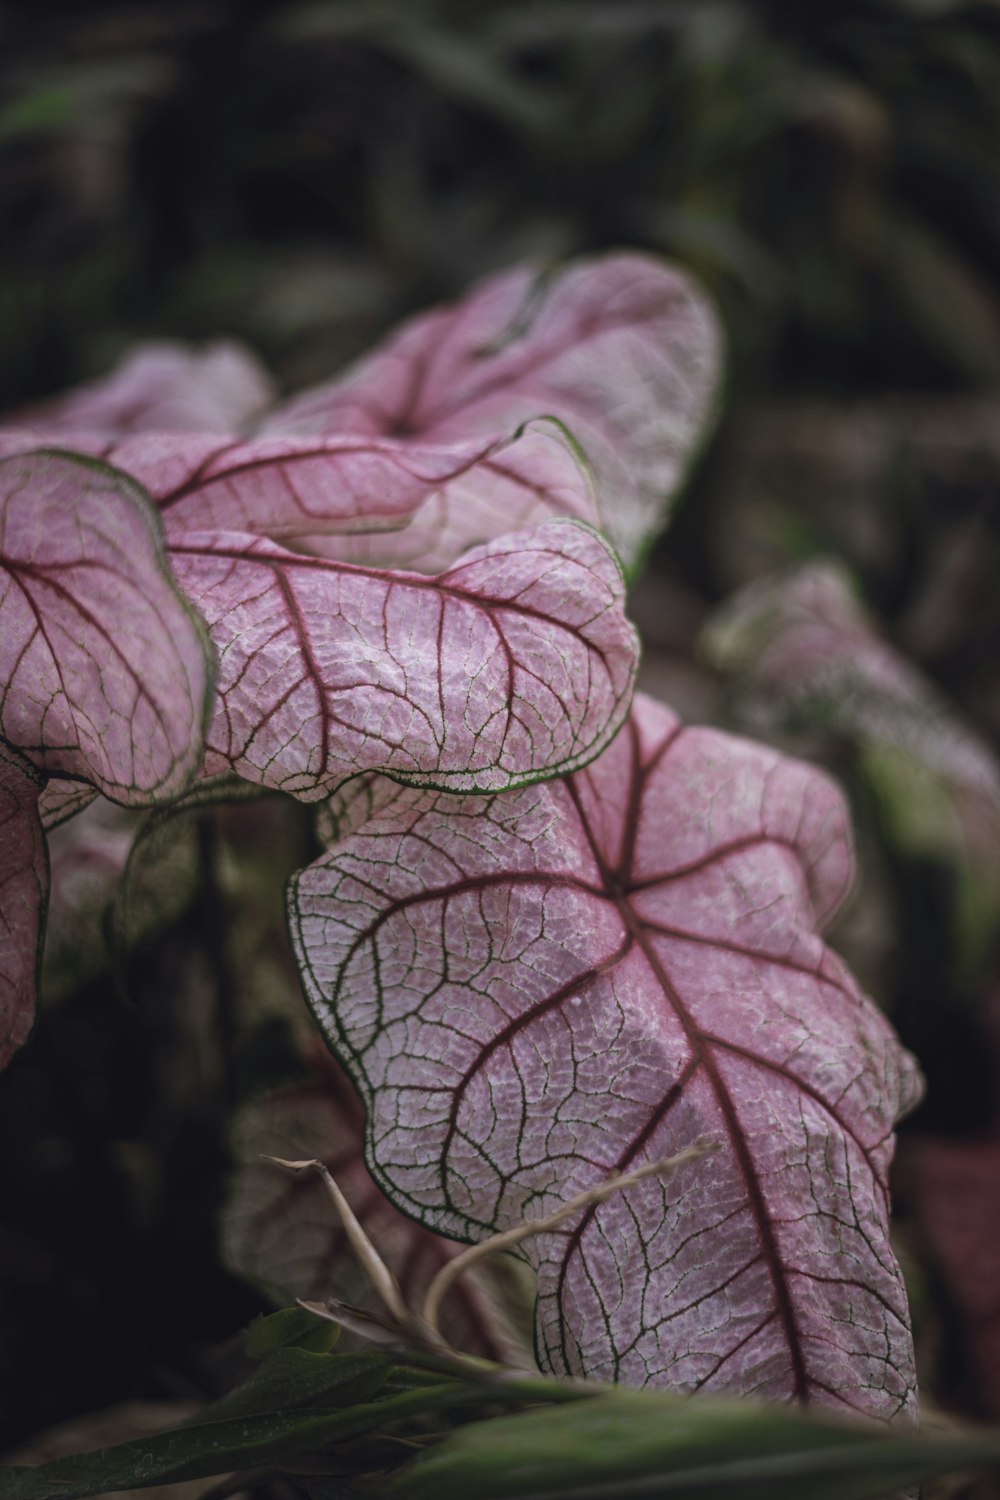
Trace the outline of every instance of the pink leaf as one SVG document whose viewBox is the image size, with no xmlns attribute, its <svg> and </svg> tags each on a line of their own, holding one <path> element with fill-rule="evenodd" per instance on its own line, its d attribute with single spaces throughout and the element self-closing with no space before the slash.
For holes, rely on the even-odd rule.
<svg viewBox="0 0 1000 1500">
<path fill-rule="evenodd" d="M 836 564 L 821 561 L 744 589 L 719 612 L 706 635 L 707 645 L 719 666 L 736 674 L 735 706 L 738 717 L 752 732 L 794 740 L 829 732 L 861 749 L 893 752 L 940 782 L 949 793 L 970 845 L 995 865 L 1000 844 L 1000 763 L 993 752 L 946 702 L 935 686 L 881 636 L 877 626 L 854 595 L 847 575 Z M 909 767 L 897 759 L 892 764 L 893 780 L 903 786 Z M 921 787 L 926 802 L 933 798 L 933 788 Z"/>
<path fill-rule="evenodd" d="M 425 442 L 448 442 L 506 432 L 526 419 L 550 414 L 564 421 L 594 466 L 607 531 L 628 566 L 635 562 L 645 541 L 662 526 L 666 505 L 678 487 L 705 426 L 719 373 L 720 343 L 716 321 L 705 298 L 682 273 L 646 256 L 622 254 L 573 264 L 548 278 L 526 267 L 486 280 L 453 308 L 438 309 L 414 319 L 344 377 L 293 399 L 270 415 L 265 431 L 328 435 L 339 432 L 418 437 Z"/>
<path fill-rule="evenodd" d="M 140 346 L 125 356 L 110 374 L 36 406 L 12 413 L 5 424 L 45 428 L 47 441 L 58 435 L 64 442 L 80 433 L 109 440 L 137 432 L 214 432 L 239 430 L 273 398 L 272 381 L 250 352 L 233 343 L 219 341 L 196 350 L 172 343 L 152 343 Z"/>
<path fill-rule="evenodd" d="M 565 516 L 596 522 L 597 513 L 588 479 L 575 454 L 554 423 L 536 422 L 514 435 L 436 447 L 396 440 L 343 435 L 329 438 L 266 437 L 235 444 L 213 438 L 154 435 L 133 439 L 104 451 L 102 456 L 140 481 L 158 503 L 168 536 L 196 530 L 240 531 L 343 560 L 404 566 L 414 561 L 422 571 L 446 566 L 468 547 L 541 520 Z"/>
<path fill-rule="evenodd" d="M 238 1166 L 224 1220 L 225 1256 L 231 1268 L 285 1302 L 290 1299 L 323 1300 L 330 1297 L 373 1313 L 383 1311 L 358 1267 L 323 1183 L 312 1173 L 290 1174 L 263 1158 L 323 1159 L 378 1250 L 397 1278 L 409 1305 L 418 1307 L 434 1276 L 461 1248 L 427 1230 L 395 1209 L 367 1173 L 362 1156 L 364 1116 L 353 1087 L 328 1054 L 317 1059 L 308 1080 L 248 1105 L 238 1117 L 232 1137 Z M 530 1368 L 531 1353 L 514 1335 L 488 1276 L 463 1278 L 444 1304 L 444 1332 L 456 1347 L 494 1359 L 506 1359 Z"/>
<path fill-rule="evenodd" d="M 86 779 L 118 803 L 137 805 L 170 798 L 182 791 L 198 769 L 202 753 L 202 723 L 210 681 L 208 650 L 202 628 L 176 589 L 167 567 L 155 517 L 141 491 L 123 475 L 67 454 L 40 453 L 0 460 L 0 732 L 44 770 Z"/>
<path fill-rule="evenodd" d="M 348 785 L 330 807 L 339 840 L 328 855 L 294 879 L 290 900 L 293 939 L 312 1009 L 360 1088 L 367 1112 L 367 1154 L 377 1181 L 399 1206 L 439 1232 L 474 1239 L 544 1213 L 612 1172 L 710 1139 L 718 1149 L 665 1183 L 650 1179 L 586 1213 L 574 1227 L 527 1244 L 539 1274 L 538 1344 L 550 1368 L 601 1378 L 834 1403 L 888 1417 L 913 1410 L 913 1365 L 905 1295 L 887 1239 L 886 1179 L 893 1121 L 918 1094 L 917 1072 L 886 1023 L 817 934 L 850 885 L 852 857 L 842 798 L 821 774 L 766 749 L 707 730 L 682 728 L 668 710 L 640 697 L 626 728 L 599 760 L 575 776 L 494 799 L 459 799 L 363 780 Z"/>
<path fill-rule="evenodd" d="M 37 804 L 44 780 L 26 760 L 0 742 L 0 1068 L 4 1067 L 29 1034 L 33 1020 L 42 943 L 42 933 L 48 889 L 48 866 Z"/>
<path fill-rule="evenodd" d="M 207 770 L 234 769 L 241 777 L 308 799 L 318 798 L 358 771 L 378 769 L 404 780 L 464 790 L 498 790 L 583 763 L 609 742 L 627 711 L 636 663 L 637 641 L 623 614 L 623 580 L 612 554 L 593 530 L 572 522 L 558 520 L 473 551 L 438 578 L 373 570 L 291 553 L 264 539 L 214 532 L 172 537 L 171 556 L 178 581 L 205 617 L 220 660 L 217 708 L 208 733 Z"/>
<path fill-rule="evenodd" d="M 157 501 L 168 537 L 196 530 L 242 531 L 316 554 L 376 566 L 413 567 L 430 572 L 445 568 L 470 547 L 549 518 L 568 517 L 595 523 L 599 520 L 592 484 L 579 456 L 556 423 L 540 419 L 509 436 L 433 446 L 406 440 L 340 435 L 328 438 L 266 437 L 243 441 L 196 433 L 148 433 L 111 443 L 96 435 L 75 434 L 73 448 L 128 473 Z M 60 433 L 17 428 L 0 432 L 0 457 L 64 442 Z"/>
</svg>

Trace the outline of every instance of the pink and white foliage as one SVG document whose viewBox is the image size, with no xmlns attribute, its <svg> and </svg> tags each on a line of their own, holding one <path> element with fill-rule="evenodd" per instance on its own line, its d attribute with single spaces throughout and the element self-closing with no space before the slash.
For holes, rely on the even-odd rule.
<svg viewBox="0 0 1000 1500">
<path fill-rule="evenodd" d="M 290 552 L 264 539 L 214 532 L 174 535 L 169 548 L 176 578 L 205 619 L 220 662 L 215 711 L 207 736 L 206 771 L 234 770 L 241 777 L 309 800 L 319 798 L 359 771 L 380 770 L 398 779 L 464 790 L 498 791 L 585 762 L 609 742 L 627 712 L 638 654 L 636 635 L 623 614 L 624 583 L 617 562 L 602 539 L 588 527 L 568 521 L 554 521 L 473 550 L 437 578 L 365 568 Z"/>
<path fill-rule="evenodd" d="M 45 843 L 38 812 L 38 801 L 44 780 L 29 762 L 0 742 L 0 1069 L 28 1037 L 34 1014 L 34 998 L 41 957 L 43 924 L 48 892 L 48 868 Z"/>
<path fill-rule="evenodd" d="M 511 435 L 440 446 L 343 434 L 327 438 L 274 437 L 239 440 L 198 433 L 148 433 L 116 441 L 80 434 L 71 439 L 75 450 L 129 473 L 156 501 L 167 536 L 205 530 L 238 531 L 339 560 L 434 570 L 446 567 L 468 547 L 546 519 L 569 517 L 596 524 L 599 518 L 590 478 L 557 424 L 539 420 Z M 0 456 L 33 450 L 61 435 L 27 429 L 0 430 Z"/>
<path fill-rule="evenodd" d="M 64 445 L 125 470 L 171 513 L 167 529 L 238 529 L 345 561 L 437 572 L 468 548 L 560 514 L 601 523 L 629 567 L 661 525 L 707 423 L 719 376 L 720 334 L 707 299 L 682 272 L 647 256 L 619 254 L 576 262 L 546 277 L 529 266 L 486 280 L 455 307 L 417 317 L 374 354 L 339 379 L 261 414 L 267 386 L 250 355 L 224 344 L 201 353 L 163 344 L 139 350 L 105 380 L 9 418 L 0 431 L 0 453 Z M 565 425 L 592 465 L 600 509 L 577 463 L 570 474 L 553 431 L 542 441 L 545 416 Z M 527 440 L 517 441 L 523 424 L 531 423 Z"/>
<path fill-rule="evenodd" d="M 595 472 L 605 529 L 628 567 L 659 528 L 707 423 L 719 376 L 720 334 L 710 303 L 684 274 L 642 254 L 620 254 L 578 261 L 546 277 L 528 265 L 485 280 L 456 305 L 419 315 L 343 376 L 278 406 L 263 425 L 266 432 L 328 435 L 343 432 L 417 438 L 424 442 L 453 442 L 508 432 L 527 419 L 549 414 L 563 421 L 583 448 Z"/>
<path fill-rule="evenodd" d="M 397 1279 L 409 1306 L 419 1306 L 435 1274 L 463 1248 L 437 1235 L 398 1211 L 380 1190 L 365 1167 L 363 1156 L 364 1115 L 353 1086 L 324 1048 L 302 1082 L 250 1103 L 239 1113 L 231 1135 L 237 1168 L 223 1223 L 224 1255 L 231 1268 L 282 1302 L 297 1298 L 322 1302 L 329 1297 L 376 1315 L 384 1311 L 350 1250 L 345 1233 L 322 1181 L 311 1173 L 289 1174 L 267 1158 L 322 1160 L 334 1176 L 373 1243 Z M 529 1369 L 532 1363 L 531 1352 L 505 1312 L 496 1273 L 487 1265 L 485 1274 L 462 1276 L 443 1304 L 443 1332 L 456 1348 Z"/>
<path fill-rule="evenodd" d="M 0 878 L 3 888 L 3 925 L 0 931 L 0 1066 L 31 1030 L 49 874 L 40 814 L 53 826 L 88 804 L 97 788 L 125 806 L 146 806 L 181 794 L 197 772 L 203 756 L 203 724 L 211 679 L 211 664 L 203 628 L 178 592 L 167 568 L 156 516 L 142 492 L 127 477 L 69 454 L 35 453 L 0 459 L 0 799 Z M 75 779 L 51 793 L 44 783 L 50 773 Z"/>
<path fill-rule="evenodd" d="M 63 395 L 11 414 L 7 424 L 44 429 L 48 437 L 73 446 L 79 434 L 108 442 L 136 432 L 222 432 L 243 430 L 275 397 L 270 377 L 249 350 L 228 341 L 217 341 L 200 349 L 167 342 L 148 343 L 127 354 L 109 375 L 80 386 Z"/>
<path fill-rule="evenodd" d="M 123 805 L 142 806 L 181 794 L 199 768 L 202 756 L 202 727 L 211 681 L 207 644 L 199 621 L 179 594 L 168 569 L 156 517 L 143 493 L 125 476 L 68 454 L 39 453 L 0 460 L 0 735 L 43 771 L 82 779 Z"/>
<path fill-rule="evenodd" d="M 887 1024 L 818 935 L 851 883 L 852 855 L 842 796 L 820 773 L 761 747 L 709 730 L 683 728 L 669 711 L 640 696 L 625 729 L 599 760 L 571 777 L 495 799 L 456 799 L 363 779 L 348 784 L 329 807 L 336 838 L 328 854 L 295 878 L 289 897 L 293 941 L 314 1013 L 360 1090 L 367 1112 L 367 1156 L 376 1179 L 396 1204 L 439 1232 L 474 1239 L 539 1214 L 615 1171 L 707 1139 L 717 1149 L 665 1182 L 650 1179 L 584 1214 L 577 1225 L 526 1244 L 539 1276 L 537 1348 L 549 1368 L 600 1378 L 832 1403 L 887 1418 L 914 1411 L 913 1361 L 904 1289 L 888 1243 L 886 1178 L 894 1120 L 916 1100 L 919 1077 Z"/>
<path fill-rule="evenodd" d="M 719 666 L 736 675 L 736 710 L 742 722 L 754 732 L 791 739 L 830 732 L 861 748 L 878 748 L 900 753 L 941 782 L 950 793 L 971 845 L 996 863 L 1000 840 L 1000 764 L 992 750 L 945 700 L 937 688 L 880 634 L 879 628 L 856 597 L 846 574 L 836 563 L 820 561 L 745 589 L 719 611 L 706 636 L 706 646 Z"/>
</svg>

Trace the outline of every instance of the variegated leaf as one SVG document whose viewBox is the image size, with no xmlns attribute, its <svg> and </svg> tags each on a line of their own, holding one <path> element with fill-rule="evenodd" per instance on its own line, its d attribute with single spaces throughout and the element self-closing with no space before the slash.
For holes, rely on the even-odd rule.
<svg viewBox="0 0 1000 1500">
<path fill-rule="evenodd" d="M 620 254 L 576 262 L 549 276 L 527 266 L 484 281 L 456 305 L 418 316 L 340 379 L 292 399 L 268 416 L 265 432 L 329 435 L 338 432 L 401 436 L 426 442 L 450 442 L 506 432 L 527 419 L 550 414 L 563 421 L 583 448 L 594 469 L 605 529 L 628 567 L 634 564 L 649 539 L 659 530 L 707 424 L 719 376 L 720 342 L 717 322 L 705 297 L 682 272 L 644 255 Z"/>
<path fill-rule="evenodd" d="M 819 772 L 712 730 L 683 728 L 668 711 L 640 697 L 625 730 L 595 764 L 571 777 L 495 799 L 455 799 L 361 778 L 330 804 L 331 852 L 295 879 L 290 897 L 291 932 L 312 1008 L 361 1091 L 367 1113 L 367 1155 L 377 1180 L 398 1205 L 438 1232 L 475 1239 L 541 1214 L 609 1174 L 710 1139 L 717 1151 L 664 1183 L 650 1179 L 584 1213 L 576 1224 L 528 1243 L 539 1276 L 538 1345 L 550 1368 L 606 1379 L 826 1402 L 888 1417 L 914 1410 L 914 1374 L 905 1293 L 888 1241 L 886 1179 L 894 1121 L 918 1096 L 917 1072 L 884 1019 L 818 935 L 852 880 L 852 853 L 841 795 Z"/>
<path fill-rule="evenodd" d="M 358 567 L 287 551 L 264 539 L 216 532 L 173 536 L 170 555 L 178 581 L 206 619 L 220 662 L 216 711 L 207 736 L 209 772 L 230 768 L 243 777 L 308 800 L 320 797 L 357 772 L 377 769 L 409 782 L 465 790 L 498 790 L 582 764 L 609 742 L 627 711 L 637 659 L 637 637 L 623 615 L 623 579 L 614 557 L 597 534 L 583 525 L 558 520 L 471 551 L 437 578 Z"/>
</svg>

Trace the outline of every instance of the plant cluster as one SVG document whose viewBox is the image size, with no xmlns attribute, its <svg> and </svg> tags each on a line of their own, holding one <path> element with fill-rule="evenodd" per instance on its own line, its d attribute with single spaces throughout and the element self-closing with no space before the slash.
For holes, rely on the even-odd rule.
<svg viewBox="0 0 1000 1500">
<path fill-rule="evenodd" d="M 104 851 L 108 893 L 127 858 L 119 925 L 127 944 L 137 865 L 155 832 L 220 801 L 251 817 L 258 798 L 316 805 L 319 853 L 288 885 L 292 951 L 314 1018 L 345 1073 L 318 1056 L 308 1082 L 243 1119 L 245 1163 L 226 1227 L 231 1260 L 288 1295 L 330 1297 L 350 1242 L 375 1249 L 381 1314 L 340 1294 L 333 1316 L 398 1341 L 423 1326 L 403 1360 L 318 1350 L 300 1322 L 256 1351 L 261 1371 L 178 1435 L 7 1481 L 11 1499 L 242 1470 L 400 1493 L 645 1493 L 668 1472 L 709 1474 L 721 1432 L 736 1433 L 717 1495 L 756 1454 L 762 1494 L 866 1496 L 996 1451 L 991 1438 L 961 1449 L 792 1413 L 681 1403 L 676 1393 L 766 1398 L 894 1421 L 915 1415 L 915 1372 L 905 1289 L 887 1237 L 892 1126 L 919 1096 L 919 1073 L 887 1022 L 820 935 L 851 886 L 854 859 L 843 796 L 823 773 L 758 744 L 689 725 L 634 687 L 638 641 L 624 614 L 625 582 L 659 527 L 708 423 L 718 379 L 718 329 L 705 299 L 683 275 L 643 255 L 613 255 L 542 274 L 524 268 L 483 282 L 460 304 L 418 317 L 342 378 L 275 405 L 254 362 L 235 348 L 140 350 L 106 380 L 12 419 L 0 433 L 1 1043 L 5 1062 L 29 1036 L 50 884 L 45 829 Z M 517 1244 L 537 1277 L 533 1345 L 540 1365 L 569 1383 L 508 1372 L 528 1362 L 502 1330 L 497 1281 L 459 1281 L 438 1347 L 435 1288 L 464 1240 Z M 455 1434 L 410 1470 L 400 1457 L 429 1443 L 435 1414 L 543 1403 L 547 1413 L 495 1419 L 495 1440 L 526 1454 L 522 1471 L 489 1477 L 489 1439 Z M 315 1195 L 256 1157 L 262 1143 L 272 1156 L 330 1159 L 346 1191 L 339 1228 Z M 593 1420 L 574 1403 L 600 1399 L 614 1439 L 585 1488 L 552 1454 Z M 762 661 L 789 694 L 823 690 L 805 651 L 775 669 L 776 646 Z M 919 691 L 871 651 L 867 667 L 919 721 Z M 804 596 L 832 629 L 842 628 L 835 587 L 824 580 Z M 134 842 L 120 809 L 157 809 Z M 653 1411 L 670 1416 L 653 1441 L 637 1437 Z"/>
</svg>

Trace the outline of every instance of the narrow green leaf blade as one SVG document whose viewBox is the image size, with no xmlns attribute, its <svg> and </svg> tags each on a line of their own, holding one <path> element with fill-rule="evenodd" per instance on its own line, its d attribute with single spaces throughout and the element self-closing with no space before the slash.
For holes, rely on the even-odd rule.
<svg viewBox="0 0 1000 1500">
<path fill-rule="evenodd" d="M 58 1459 L 33 1468 L 20 1467 L 0 1471 L 0 1500 L 71 1500 L 121 1489 L 134 1489 L 248 1470 L 294 1471 L 301 1456 L 332 1452 L 338 1445 L 415 1414 L 470 1401 L 470 1390 L 455 1381 L 331 1412 L 308 1408 L 197 1422 L 159 1434 L 87 1453 Z"/>
<path fill-rule="evenodd" d="M 645 1496 L 708 1500 L 874 1500 L 929 1477 L 983 1463 L 1000 1462 L 1000 1433 L 952 1440 L 899 1434 L 880 1425 L 863 1426 L 816 1418 L 795 1408 L 667 1396 L 654 1391 L 620 1391 L 553 1409 L 533 1411 L 463 1426 L 390 1483 L 388 1494 L 412 1500 L 544 1500 L 614 1500 Z"/>
<path fill-rule="evenodd" d="M 364 1353 L 339 1355 L 313 1352 L 301 1347 L 274 1348 L 247 1380 L 208 1407 L 194 1419 L 197 1425 L 244 1416 L 286 1412 L 307 1407 L 337 1407 L 373 1399 L 383 1387 L 388 1370 L 385 1360 L 377 1355 Z"/>
</svg>

